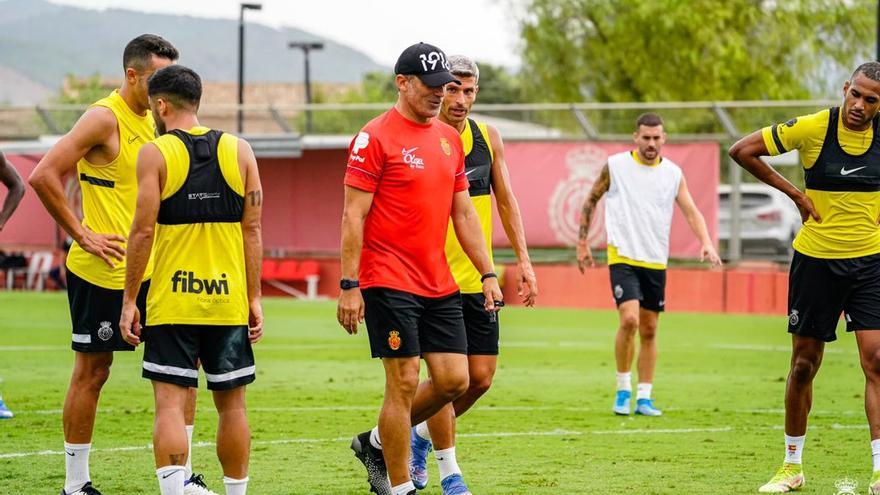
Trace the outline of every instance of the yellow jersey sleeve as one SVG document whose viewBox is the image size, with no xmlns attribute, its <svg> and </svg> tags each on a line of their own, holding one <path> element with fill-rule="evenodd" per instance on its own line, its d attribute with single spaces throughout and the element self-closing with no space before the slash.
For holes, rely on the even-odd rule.
<svg viewBox="0 0 880 495">
<path fill-rule="evenodd" d="M 794 118 L 784 123 L 773 125 L 762 129 L 762 135 L 766 146 L 771 156 L 782 154 L 792 150 L 797 150 L 803 154 L 815 149 L 821 149 L 827 130 L 830 110 L 826 109 L 819 112 Z M 804 163 L 805 168 L 812 166 L 812 162 Z"/>
</svg>

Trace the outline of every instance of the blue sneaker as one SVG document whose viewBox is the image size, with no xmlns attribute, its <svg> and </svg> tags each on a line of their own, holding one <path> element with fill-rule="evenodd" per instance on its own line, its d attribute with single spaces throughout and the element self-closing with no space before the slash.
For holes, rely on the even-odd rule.
<svg viewBox="0 0 880 495">
<path fill-rule="evenodd" d="M 0 419 L 10 419 L 14 416 L 12 412 L 6 405 L 2 399 L 1 397 L 0 399 Z"/>
<path fill-rule="evenodd" d="M 441 480 L 442 495 L 472 495 L 463 480 L 461 474 L 453 474 Z"/>
<path fill-rule="evenodd" d="M 411 444 L 410 473 L 413 483 L 418 490 L 424 489 L 428 483 L 427 456 L 433 447 L 431 441 L 424 439 L 416 433 L 416 427 L 412 427 L 411 434 Z"/>
<path fill-rule="evenodd" d="M 654 406 L 652 399 L 638 399 L 635 413 L 638 415 L 651 416 L 661 416 L 662 412 Z"/>
<path fill-rule="evenodd" d="M 613 408 L 613 412 L 618 415 L 629 415 L 630 411 L 631 391 L 625 390 L 618 390 L 616 396 L 615 403 Z"/>
</svg>

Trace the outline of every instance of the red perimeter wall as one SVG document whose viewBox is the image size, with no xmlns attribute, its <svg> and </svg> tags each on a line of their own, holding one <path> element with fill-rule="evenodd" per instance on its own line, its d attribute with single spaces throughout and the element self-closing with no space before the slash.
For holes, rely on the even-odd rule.
<svg viewBox="0 0 880 495">
<path fill-rule="evenodd" d="M 289 253 L 322 253 L 320 293 L 334 298 L 338 292 L 339 266 L 335 254 L 327 258 L 326 253 L 338 252 L 340 219 L 342 215 L 345 150 L 306 150 L 300 159 L 260 159 L 260 169 L 265 193 L 264 216 L 264 245 L 271 256 Z M 629 148 L 624 144 L 561 142 L 509 143 L 507 158 L 513 184 L 521 206 L 527 213 L 526 229 L 532 245 L 565 245 L 576 228 L 576 217 L 584 195 L 607 154 Z M 668 272 L 667 307 L 673 311 L 694 311 L 786 314 L 787 273 L 777 272 L 721 271 L 674 269 Z M 541 291 L 540 305 L 591 308 L 613 308 L 606 268 L 591 269 L 583 276 L 571 265 L 543 265 L 536 267 Z M 717 212 L 718 155 L 716 145 L 667 145 L 664 151 L 681 165 L 690 181 L 690 187 L 714 234 Z M 42 207 L 34 192 L 29 189 L 20 209 L 0 234 L 0 249 L 53 249 L 59 236 L 54 222 Z M 692 254 L 694 237 L 679 225 L 673 225 L 673 244 L 679 246 L 680 254 Z M 9 159 L 25 178 L 42 156 L 38 155 L 9 155 Z M 496 245 L 506 245 L 503 232 L 496 219 Z M 513 283 L 505 288 L 507 301 L 514 303 L 516 298 Z M 76 181 L 71 181 L 71 197 L 77 197 Z M 513 272 L 508 268 L 508 280 L 512 282 Z M 297 256 L 304 259 L 311 255 L 303 254 Z"/>
</svg>

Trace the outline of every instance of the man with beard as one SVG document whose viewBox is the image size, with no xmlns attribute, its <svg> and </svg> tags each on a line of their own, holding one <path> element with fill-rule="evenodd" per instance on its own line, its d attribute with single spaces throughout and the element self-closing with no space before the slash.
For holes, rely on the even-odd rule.
<svg viewBox="0 0 880 495">
<path fill-rule="evenodd" d="M 708 260 L 713 266 L 720 266 L 721 261 L 709 235 L 704 218 L 695 205 L 680 168 L 669 159 L 661 156 L 661 149 L 666 140 L 662 119 L 657 114 L 645 113 L 637 119 L 634 137 L 637 149 L 613 155 L 609 157 L 584 204 L 581 215 L 577 256 L 579 269 L 583 274 L 586 267 L 594 264 L 587 238 L 593 212 L 602 196 L 606 193 L 605 216 L 612 295 L 618 307 L 619 323 L 615 346 L 617 373 L 617 390 L 612 412 L 619 415 L 629 415 L 631 410 L 631 368 L 635 352 L 635 334 L 639 333 L 638 377 L 636 415 L 659 416 L 663 413 L 655 407 L 651 395 L 657 359 L 656 333 L 660 314 L 665 308 L 666 265 L 668 260 L 670 232 L 674 205 L 678 204 L 690 227 L 701 243 L 701 261 Z"/>
<path fill-rule="evenodd" d="M 843 105 L 800 117 L 756 131 L 731 146 L 730 156 L 761 181 L 787 194 L 800 210 L 804 225 L 793 242 L 794 252 L 790 268 L 788 332 L 792 334 L 792 352 L 785 396 L 784 463 L 771 480 L 758 489 L 765 493 L 781 493 L 801 488 L 805 482 L 802 459 L 808 417 L 812 402 L 812 383 L 820 367 L 826 342 L 836 341 L 836 328 L 843 312 L 847 332 L 854 332 L 865 377 L 865 408 L 869 426 L 873 464 L 873 475 L 869 488 L 870 495 L 880 494 L 880 330 L 880 190 L 880 137 L 878 131 L 880 104 L 880 62 L 868 62 L 858 67 L 843 87 Z M 805 191 L 801 191 L 759 158 L 794 150 L 798 152 L 805 174 Z"/>
</svg>

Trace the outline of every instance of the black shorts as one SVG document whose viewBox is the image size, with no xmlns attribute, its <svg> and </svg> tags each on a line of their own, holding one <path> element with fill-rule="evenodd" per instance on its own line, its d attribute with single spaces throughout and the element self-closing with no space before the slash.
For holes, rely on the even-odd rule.
<svg viewBox="0 0 880 495">
<path fill-rule="evenodd" d="M 481 293 L 474 294 L 461 294 L 462 308 L 467 337 L 467 355 L 497 355 L 499 351 L 499 313 L 485 311 L 485 296 Z"/>
<path fill-rule="evenodd" d="M 848 259 L 821 259 L 808 256 L 796 251 L 793 256 L 789 280 L 789 332 L 801 336 L 806 336 L 829 342 L 836 340 L 836 328 L 842 312 L 845 316 L 847 331 L 880 329 L 880 254 Z"/>
<path fill-rule="evenodd" d="M 118 328 L 123 300 L 123 290 L 108 289 L 89 283 L 68 270 L 67 275 L 67 288 L 72 327 L 72 350 L 79 352 L 131 351 L 135 348 L 123 340 Z M 149 280 L 142 283 L 136 303 L 140 311 L 142 326 L 146 320 L 146 298 L 149 287 Z"/>
<path fill-rule="evenodd" d="M 392 289 L 374 287 L 362 290 L 365 306 L 365 319 L 370 341 L 372 357 L 411 357 L 433 352 L 466 354 L 468 349 L 466 332 L 462 312 L 462 301 L 458 292 L 440 298 L 430 298 Z"/>
<path fill-rule="evenodd" d="M 207 387 L 211 390 L 228 390 L 252 383 L 255 379 L 255 364 L 253 351 L 248 336 L 248 327 L 244 325 L 235 326 L 221 325 L 155 325 L 142 329 L 142 338 L 145 343 L 143 370 L 142 376 L 147 379 L 190 387 L 198 387 L 198 363 L 201 362 L 207 381 Z"/>
<path fill-rule="evenodd" d="M 665 308 L 665 298 L 666 270 L 651 269 L 618 263 L 609 266 L 613 299 L 617 306 L 629 300 L 639 300 L 641 308 L 657 312 L 663 312 Z"/>
</svg>

